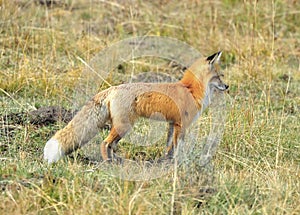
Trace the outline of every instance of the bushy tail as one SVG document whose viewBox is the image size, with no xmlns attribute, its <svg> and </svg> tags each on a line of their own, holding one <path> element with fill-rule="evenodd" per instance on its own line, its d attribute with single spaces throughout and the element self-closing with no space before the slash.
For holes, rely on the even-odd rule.
<svg viewBox="0 0 300 215">
<path fill-rule="evenodd" d="M 70 153 L 87 143 L 97 134 L 100 128 L 104 127 L 109 118 L 109 111 L 105 99 L 109 93 L 109 89 L 99 93 L 90 100 L 75 116 L 68 124 L 67 126 L 57 132 L 46 144 L 44 148 L 44 159 L 49 163 L 55 162 L 61 158 L 61 157 Z"/>
</svg>

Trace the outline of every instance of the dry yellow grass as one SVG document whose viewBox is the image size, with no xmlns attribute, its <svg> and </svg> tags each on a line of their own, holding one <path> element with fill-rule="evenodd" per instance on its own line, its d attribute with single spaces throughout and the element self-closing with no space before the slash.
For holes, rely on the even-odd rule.
<svg viewBox="0 0 300 215">
<path fill-rule="evenodd" d="M 0 214 L 201 214 L 300 214 L 300 147 L 299 143 L 300 115 L 300 2 L 291 0 L 239 1 L 234 0 L 214 1 L 170 1 L 166 0 L 154 1 L 58 1 L 62 3 L 48 7 L 32 1 L 19 1 L 0 0 L 0 121 Z M 57 105 L 72 109 L 74 100 L 72 96 L 84 66 L 80 58 L 87 62 L 100 51 L 112 44 L 127 37 L 153 35 L 173 37 L 186 42 L 206 55 L 222 49 L 226 82 L 230 85 L 230 108 L 223 139 L 214 160 L 213 180 L 205 183 L 199 179 L 199 175 L 208 173 L 197 172 L 197 168 L 177 170 L 179 179 L 174 188 L 173 183 L 174 174 L 148 182 L 130 182 L 110 177 L 102 168 L 89 172 L 94 166 L 81 160 L 68 159 L 49 167 L 43 162 L 41 154 L 46 141 L 62 124 L 40 127 L 29 124 L 6 124 L 5 117 L 12 113 L 31 110 L 40 106 Z M 144 71 L 156 68 L 155 61 L 141 59 L 142 63 L 134 65 L 129 64 L 125 66 L 125 73 Z M 203 195 L 199 192 L 208 185 L 215 191 L 209 194 Z M 171 70 L 167 63 L 160 63 L 163 71 Z M 120 83 L 112 77 L 110 84 Z"/>
</svg>

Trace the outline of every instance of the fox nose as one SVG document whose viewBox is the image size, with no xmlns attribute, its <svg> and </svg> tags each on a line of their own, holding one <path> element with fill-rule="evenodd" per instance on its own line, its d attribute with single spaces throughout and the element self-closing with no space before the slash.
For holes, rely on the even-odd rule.
<svg viewBox="0 0 300 215">
<path fill-rule="evenodd" d="M 225 84 L 225 89 L 226 91 L 229 87 L 230 86 Z"/>
</svg>

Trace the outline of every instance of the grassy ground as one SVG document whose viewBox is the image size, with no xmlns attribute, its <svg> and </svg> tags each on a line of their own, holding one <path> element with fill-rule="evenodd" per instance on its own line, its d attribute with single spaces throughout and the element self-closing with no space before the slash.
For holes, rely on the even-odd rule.
<svg viewBox="0 0 300 215">
<path fill-rule="evenodd" d="M 1 117 L 0 134 L 0 214 L 168 214 L 172 213 L 183 214 L 300 214 L 300 137 L 299 133 L 300 123 L 300 2 L 291 0 L 265 1 L 238 1 L 234 0 L 214 1 L 189 0 L 185 1 L 66 1 L 52 7 L 36 4 L 32 1 L 16 1 L 0 0 L 0 113 Z M 205 55 L 224 50 L 223 62 L 226 81 L 230 86 L 229 100 L 230 106 L 223 139 L 213 162 L 213 170 L 199 172 L 197 167 L 179 168 L 178 172 L 147 182 L 132 182 L 110 177 L 104 169 L 98 168 L 78 157 L 66 159 L 50 167 L 42 161 L 42 154 L 44 145 L 54 132 L 63 126 L 63 122 L 47 126 L 38 126 L 28 123 L 18 124 L 6 121 L 5 116 L 14 113 L 30 111 L 42 106 L 57 105 L 70 109 L 73 107 L 73 92 L 84 66 L 80 58 L 88 62 L 93 56 L 106 47 L 124 38 L 143 35 L 156 35 L 173 37 L 186 42 Z M 126 73 L 158 69 L 153 60 L 145 63 L 142 59 L 140 64 L 124 66 Z M 169 70 L 168 63 L 158 65 L 164 71 Z M 116 84 L 121 81 L 110 78 L 110 84 Z M 203 175 L 207 177 L 205 181 L 200 179 Z"/>
</svg>

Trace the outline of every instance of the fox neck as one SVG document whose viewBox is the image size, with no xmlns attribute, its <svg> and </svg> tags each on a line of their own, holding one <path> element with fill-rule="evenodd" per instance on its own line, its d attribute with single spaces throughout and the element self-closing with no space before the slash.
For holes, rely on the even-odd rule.
<svg viewBox="0 0 300 215">
<path fill-rule="evenodd" d="M 202 112 L 210 105 L 213 97 L 214 89 L 212 89 L 208 84 L 205 91 L 205 95 L 202 101 L 202 105 L 201 109 L 202 107 L 201 112 Z"/>
<path fill-rule="evenodd" d="M 202 109 L 207 106 L 206 104 L 209 99 L 211 93 L 207 82 L 202 76 L 196 77 L 194 73 L 188 69 L 185 73 L 183 77 L 180 82 L 187 88 L 188 88 L 190 92 L 198 103 L 199 104 L 199 108 Z"/>
</svg>

